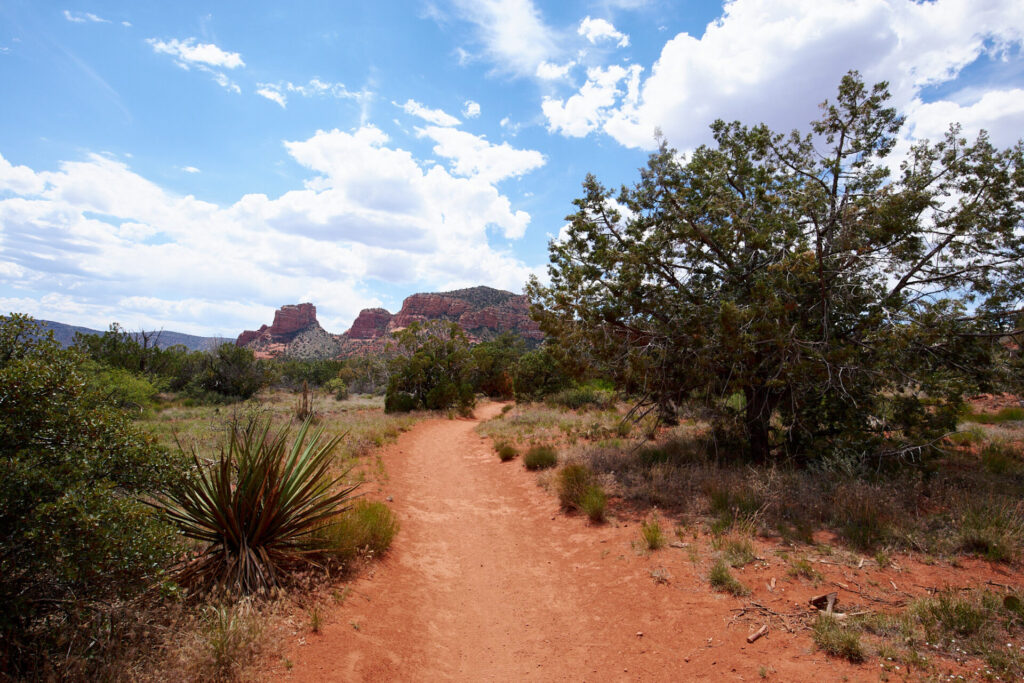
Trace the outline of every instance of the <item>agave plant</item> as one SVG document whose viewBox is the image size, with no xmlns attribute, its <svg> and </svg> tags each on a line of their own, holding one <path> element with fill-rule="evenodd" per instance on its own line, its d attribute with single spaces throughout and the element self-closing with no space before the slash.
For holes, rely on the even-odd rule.
<svg viewBox="0 0 1024 683">
<path fill-rule="evenodd" d="M 333 479 L 328 475 L 331 454 L 343 436 L 322 441 L 322 427 L 309 436 L 310 420 L 303 423 L 289 448 L 287 429 L 271 434 L 269 419 L 231 425 L 229 442 L 212 463 L 203 465 L 194 448 L 190 451 L 197 469 L 157 504 L 181 530 L 185 536 L 206 544 L 198 557 L 182 565 L 179 577 L 183 584 L 200 589 L 222 588 L 232 593 L 257 593 L 279 585 L 297 567 L 319 564 L 330 556 L 330 547 L 314 532 L 349 507 L 356 485 L 339 485 L 347 472 Z"/>
</svg>

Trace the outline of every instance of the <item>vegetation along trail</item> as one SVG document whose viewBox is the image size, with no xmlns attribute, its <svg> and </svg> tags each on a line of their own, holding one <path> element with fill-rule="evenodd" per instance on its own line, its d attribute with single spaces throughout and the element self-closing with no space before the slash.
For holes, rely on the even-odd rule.
<svg viewBox="0 0 1024 683">
<path fill-rule="evenodd" d="M 287 649 L 289 667 L 273 674 L 299 681 L 408 680 L 756 680 L 763 667 L 788 680 L 841 671 L 855 681 L 868 673 L 844 662 L 831 661 L 781 630 L 752 644 L 745 643 L 751 624 L 733 620 L 727 605 L 696 576 L 665 582 L 651 580 L 661 558 L 637 554 L 630 545 L 638 524 L 622 521 L 597 527 L 558 512 L 557 503 L 518 462 L 500 463 L 489 441 L 474 433 L 475 424 L 500 412 L 500 403 L 478 407 L 476 419 L 433 419 L 417 425 L 382 453 L 389 477 L 380 494 L 390 496 L 403 526 L 389 554 L 353 586 L 343 603 L 332 609 L 319 633 L 299 633 Z"/>
</svg>

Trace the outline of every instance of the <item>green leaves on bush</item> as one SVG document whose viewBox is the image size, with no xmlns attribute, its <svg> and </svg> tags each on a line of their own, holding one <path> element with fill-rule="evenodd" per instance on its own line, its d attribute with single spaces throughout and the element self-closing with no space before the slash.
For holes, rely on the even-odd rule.
<svg viewBox="0 0 1024 683">
<path fill-rule="evenodd" d="M 523 459 L 524 466 L 529 470 L 536 470 L 545 469 L 553 467 L 557 464 L 557 453 L 553 447 L 545 445 L 535 445 L 528 450 Z"/>
<path fill-rule="evenodd" d="M 332 549 L 313 532 L 346 508 L 357 485 L 339 485 L 345 475 L 334 478 L 328 477 L 332 452 L 342 437 L 321 441 L 322 428 L 308 436 L 310 422 L 304 422 L 289 448 L 287 429 L 271 435 L 269 421 L 256 419 L 245 425 L 233 424 L 228 443 L 211 465 L 205 465 L 193 450 L 192 455 L 197 469 L 183 485 L 169 492 L 159 504 L 186 536 L 206 544 L 199 556 L 182 567 L 179 575 L 182 583 L 206 590 L 216 587 L 243 594 L 263 591 L 284 582 L 293 568 L 317 563 L 330 557 Z"/>
</svg>

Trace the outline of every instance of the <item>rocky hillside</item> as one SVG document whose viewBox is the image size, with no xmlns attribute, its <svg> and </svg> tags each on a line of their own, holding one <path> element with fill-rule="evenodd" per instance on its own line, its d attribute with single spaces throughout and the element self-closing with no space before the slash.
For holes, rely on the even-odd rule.
<svg viewBox="0 0 1024 683">
<path fill-rule="evenodd" d="M 526 296 L 482 286 L 448 292 L 415 294 L 405 299 L 399 313 L 393 314 L 382 308 L 364 309 L 347 332 L 333 336 L 322 329 L 316 319 L 316 307 L 310 303 L 284 306 L 276 312 L 273 324 L 261 326 L 259 330 L 242 332 L 236 343 L 251 348 L 261 357 L 281 355 L 304 358 L 326 358 L 381 351 L 391 339 L 391 334 L 415 322 L 442 320 L 457 322 L 474 342 L 492 339 L 505 331 L 515 332 L 534 344 L 544 338 L 538 327 L 528 316 L 529 306 Z"/>
</svg>

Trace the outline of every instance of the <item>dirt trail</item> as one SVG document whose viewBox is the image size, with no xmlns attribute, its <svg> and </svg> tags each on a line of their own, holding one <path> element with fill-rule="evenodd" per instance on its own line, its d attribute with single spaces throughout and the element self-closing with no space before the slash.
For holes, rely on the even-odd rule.
<svg viewBox="0 0 1024 683">
<path fill-rule="evenodd" d="M 557 502 L 517 460 L 501 464 L 490 445 L 473 430 L 479 420 L 495 416 L 502 406 L 490 403 L 477 409 L 477 420 L 432 420 L 419 424 L 382 452 L 389 478 L 380 494 L 390 496 L 403 526 L 389 554 L 358 581 L 344 603 L 332 609 L 320 633 L 299 633 L 286 652 L 292 667 L 272 674 L 299 681 L 552 680 L 760 680 L 763 674 L 777 681 L 877 678 L 877 671 L 828 660 L 811 646 L 806 632 L 791 636 L 779 627 L 752 645 L 744 639 L 763 622 L 731 619 L 743 601 L 711 592 L 703 576 L 707 569 L 687 558 L 686 550 L 669 548 L 647 556 L 636 554 L 629 544 L 638 534 L 637 524 L 621 521 L 597 527 L 558 511 Z M 653 580 L 654 570 L 663 570 L 667 583 Z M 793 594 L 788 607 L 807 598 Z"/>
</svg>

